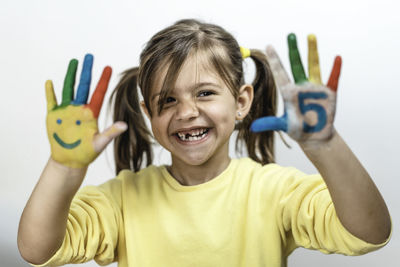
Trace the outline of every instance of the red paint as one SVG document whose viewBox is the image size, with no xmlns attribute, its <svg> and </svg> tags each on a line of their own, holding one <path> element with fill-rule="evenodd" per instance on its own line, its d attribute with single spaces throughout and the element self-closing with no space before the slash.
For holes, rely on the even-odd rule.
<svg viewBox="0 0 400 267">
<path fill-rule="evenodd" d="M 92 111 L 95 118 L 98 118 L 103 101 L 107 90 L 110 79 L 112 72 L 112 68 L 108 66 L 104 68 L 104 69 L 100 79 L 95 90 L 90 102 L 88 106 Z"/>
<path fill-rule="evenodd" d="M 327 85 L 332 91 L 336 92 L 338 87 L 338 83 L 341 69 L 342 61 L 341 57 L 340 56 L 336 56 L 329 80 L 327 84 Z"/>
</svg>

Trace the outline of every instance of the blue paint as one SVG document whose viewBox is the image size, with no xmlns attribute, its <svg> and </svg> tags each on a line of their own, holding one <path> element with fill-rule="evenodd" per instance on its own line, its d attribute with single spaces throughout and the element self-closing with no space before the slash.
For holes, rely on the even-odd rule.
<svg viewBox="0 0 400 267">
<path fill-rule="evenodd" d="M 300 110 L 303 115 L 308 112 L 311 111 L 316 112 L 318 117 L 318 121 L 317 122 L 314 126 L 310 125 L 305 122 L 303 122 L 303 132 L 310 133 L 320 132 L 325 126 L 327 122 L 327 116 L 326 111 L 321 105 L 314 103 L 306 104 L 304 103 L 306 99 L 325 99 L 328 97 L 326 93 L 322 92 L 299 92 L 298 96 L 299 106 Z"/>
<path fill-rule="evenodd" d="M 89 54 L 86 54 L 85 56 L 81 74 L 80 79 L 79 85 L 77 90 L 77 94 L 75 100 L 71 102 L 74 105 L 82 105 L 87 103 L 87 102 L 91 80 L 92 69 L 93 63 L 93 55 Z"/>
<path fill-rule="evenodd" d="M 81 121 L 79 120 L 77 120 L 76 123 L 76 125 L 81 125 Z"/>
<path fill-rule="evenodd" d="M 285 111 L 285 114 L 281 117 L 268 116 L 257 119 L 251 124 L 250 130 L 253 132 L 259 132 L 275 130 L 279 130 L 287 132 L 287 115 Z"/>
<path fill-rule="evenodd" d="M 62 120 L 61 119 L 57 119 L 57 124 L 61 124 L 62 122 Z"/>
<path fill-rule="evenodd" d="M 59 136 L 55 133 L 54 132 L 53 136 L 57 143 L 63 147 L 67 149 L 72 149 L 78 146 L 81 142 L 80 138 L 78 141 L 77 141 L 73 143 L 68 144 L 68 143 L 63 142 Z"/>
</svg>

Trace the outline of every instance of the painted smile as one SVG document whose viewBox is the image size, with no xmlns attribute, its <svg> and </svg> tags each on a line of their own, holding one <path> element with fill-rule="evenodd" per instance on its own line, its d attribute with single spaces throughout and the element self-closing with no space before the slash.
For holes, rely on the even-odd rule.
<svg viewBox="0 0 400 267">
<path fill-rule="evenodd" d="M 65 141 L 62 141 L 60 137 L 55 133 L 54 132 L 53 136 L 57 143 L 63 147 L 67 149 L 72 149 L 76 147 L 81 143 L 81 139 L 80 139 L 75 142 L 69 144 L 64 142 Z"/>
</svg>

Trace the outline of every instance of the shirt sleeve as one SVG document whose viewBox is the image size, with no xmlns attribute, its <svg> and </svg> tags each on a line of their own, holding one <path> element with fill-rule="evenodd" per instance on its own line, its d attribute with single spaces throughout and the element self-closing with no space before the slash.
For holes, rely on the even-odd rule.
<svg viewBox="0 0 400 267">
<path fill-rule="evenodd" d="M 358 238 L 350 233 L 341 223 L 337 215 L 329 192 L 325 183 L 320 175 L 307 175 L 293 168 L 282 168 L 278 173 L 278 181 L 276 181 L 276 208 L 275 212 L 278 225 L 281 231 L 288 254 L 296 247 L 302 247 L 311 249 L 315 249 L 327 254 L 332 253 L 337 253 L 347 255 L 361 255 L 377 249 L 385 245 L 389 241 L 390 237 L 383 244 L 372 244 Z"/>
<path fill-rule="evenodd" d="M 71 263 L 83 263 L 93 259 L 100 265 L 106 265 L 118 259 L 116 255 L 119 233 L 122 226 L 121 201 L 121 192 L 119 180 L 114 179 L 100 186 L 86 186 L 78 192 L 72 201 L 68 217 L 66 232 L 62 245 L 58 250 L 46 263 L 32 266 L 58 266 Z"/>
</svg>

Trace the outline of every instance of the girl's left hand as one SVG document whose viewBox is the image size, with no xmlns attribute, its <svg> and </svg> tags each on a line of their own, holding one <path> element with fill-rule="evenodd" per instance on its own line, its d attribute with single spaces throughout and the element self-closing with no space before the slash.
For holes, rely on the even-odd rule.
<svg viewBox="0 0 400 267">
<path fill-rule="evenodd" d="M 275 117 L 266 117 L 260 118 L 254 121 L 251 126 L 251 131 L 258 132 L 272 130 L 281 130 L 287 132 L 290 137 L 300 143 L 323 142 L 329 140 L 332 136 L 334 132 L 333 124 L 336 107 L 336 94 L 341 65 L 341 57 L 337 55 L 327 86 L 323 85 L 321 81 L 316 38 L 313 34 L 308 36 L 308 62 L 309 78 L 306 77 L 297 46 L 296 37 L 293 33 L 288 36 L 289 54 L 292 72 L 295 83 L 291 82 L 277 54 L 271 45 L 267 47 L 267 56 L 274 78 L 276 85 L 279 89 L 283 97 L 284 105 L 284 114 L 281 118 Z"/>
</svg>

